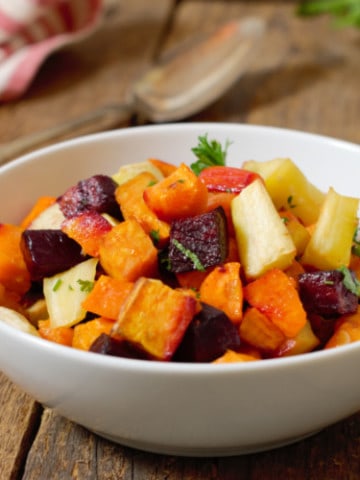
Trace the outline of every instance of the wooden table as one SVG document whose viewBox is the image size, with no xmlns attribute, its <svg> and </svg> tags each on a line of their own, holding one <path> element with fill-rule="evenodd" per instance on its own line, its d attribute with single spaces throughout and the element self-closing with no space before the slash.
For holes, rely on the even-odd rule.
<svg viewBox="0 0 360 480">
<path fill-rule="evenodd" d="M 248 73 L 233 86 L 229 92 L 205 110 L 185 121 L 213 121 L 273 125 L 328 135 L 360 143 L 360 32 L 353 29 L 334 29 L 330 18 L 300 19 L 295 14 L 295 3 L 291 1 L 183 0 L 111 0 L 105 24 L 99 31 L 82 43 L 66 48 L 50 57 L 42 67 L 30 89 L 21 100 L 0 106 L 0 142 L 4 143 L 20 136 L 38 131 L 90 111 L 99 106 L 123 100 L 129 87 L 137 77 L 172 48 L 196 33 L 209 30 L 226 20 L 252 14 L 267 18 L 268 33 Z M 225 479 L 268 480 L 273 479 L 306 480 L 360 479 L 360 413 L 324 430 L 311 438 L 277 450 L 237 457 L 200 459 L 170 457 L 140 452 L 105 441 L 40 405 L 1 375 L 0 380 L 0 480 L 106 479 L 143 480 L 151 479 L 196 480 Z M 129 124 L 136 125 L 138 120 L 135 116 Z M 354 381 L 358 381 L 356 368 L 354 365 Z M 96 129 L 105 128 L 100 123 Z"/>
</svg>

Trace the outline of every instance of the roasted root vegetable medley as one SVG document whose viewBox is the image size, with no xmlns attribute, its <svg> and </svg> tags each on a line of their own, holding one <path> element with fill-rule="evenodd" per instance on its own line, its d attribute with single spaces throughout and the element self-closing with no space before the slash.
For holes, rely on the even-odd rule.
<svg viewBox="0 0 360 480">
<path fill-rule="evenodd" d="M 358 199 L 342 195 L 331 187 L 324 193 L 310 182 L 290 158 L 278 158 L 263 162 L 248 160 L 239 168 L 226 166 L 226 156 L 230 143 L 222 145 L 205 134 L 188 155 L 195 155 L 193 164 L 174 166 L 165 159 L 150 158 L 141 163 L 122 166 L 111 176 L 99 174 L 81 180 L 57 197 L 40 197 L 20 225 L 0 224 L 0 319 L 26 332 L 63 345 L 108 355 L 156 361 L 224 363 L 276 358 L 330 348 L 360 340 L 359 280 L 360 266 L 358 230 Z"/>
</svg>

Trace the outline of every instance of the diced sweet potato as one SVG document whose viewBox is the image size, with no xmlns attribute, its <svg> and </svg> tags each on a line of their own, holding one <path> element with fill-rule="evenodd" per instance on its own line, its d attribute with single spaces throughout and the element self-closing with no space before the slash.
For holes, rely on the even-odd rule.
<svg viewBox="0 0 360 480">
<path fill-rule="evenodd" d="M 204 271 L 195 270 L 187 272 L 180 272 L 175 275 L 180 286 L 180 287 L 185 288 L 199 290 L 202 283 L 206 277 L 213 268 L 209 268 Z"/>
<path fill-rule="evenodd" d="M 118 319 L 115 324 L 113 332 L 119 334 L 129 341 L 140 347 L 154 357 L 160 360 L 170 360 L 182 339 L 186 330 L 197 310 L 197 302 L 193 297 L 172 289 L 158 280 L 140 278 L 135 284 L 133 289 L 121 309 Z"/>
<path fill-rule="evenodd" d="M 114 322 L 108 319 L 103 318 L 99 317 L 84 323 L 79 324 L 74 327 L 74 333 L 73 337 L 72 346 L 79 349 L 88 351 L 93 343 L 102 333 L 109 334 L 113 327 Z"/>
<path fill-rule="evenodd" d="M 36 218 L 44 211 L 50 206 L 56 202 L 56 197 L 50 196 L 42 196 L 37 199 L 37 200 L 29 212 L 22 221 L 20 225 L 23 229 L 24 229 L 28 228 L 35 218 Z"/>
<path fill-rule="evenodd" d="M 260 312 L 257 308 L 251 307 L 246 310 L 239 328 L 240 336 L 242 340 L 259 349 L 266 352 L 274 352 L 286 339 L 286 338 L 282 331 L 264 314 Z"/>
<path fill-rule="evenodd" d="M 71 327 L 58 327 L 52 328 L 50 325 L 50 320 L 40 320 L 38 323 L 38 330 L 41 337 L 47 340 L 66 346 L 72 346 L 74 331 Z"/>
<path fill-rule="evenodd" d="M 160 220 L 144 201 L 143 194 L 146 188 L 152 183 L 157 183 L 156 177 L 149 172 L 142 172 L 133 178 L 118 186 L 115 193 L 116 199 L 120 206 L 124 219 L 134 219 L 139 223 L 146 233 L 150 235 L 157 247 L 161 247 L 168 241 L 170 233 L 170 228 L 169 224 Z"/>
<path fill-rule="evenodd" d="M 227 351 L 227 352 L 217 359 L 212 362 L 212 363 L 217 364 L 232 363 L 241 362 L 253 361 L 258 360 L 258 358 L 254 356 L 245 353 L 237 352 L 230 350 Z"/>
<path fill-rule="evenodd" d="M 106 273 L 115 278 L 121 279 L 125 279 L 131 282 L 136 280 L 141 276 L 147 276 L 151 277 L 155 275 L 157 271 L 157 251 L 149 237 L 135 220 L 127 220 L 114 227 L 111 231 L 106 234 L 100 247 L 100 262 Z"/>
<path fill-rule="evenodd" d="M 299 295 L 295 287 L 295 282 L 282 271 L 278 269 L 274 269 L 267 272 L 261 277 L 244 287 L 244 297 L 250 305 L 257 308 L 260 312 L 264 314 L 281 330 L 286 337 L 290 338 L 295 337 L 306 324 L 306 313 L 300 301 Z"/>
<path fill-rule="evenodd" d="M 93 288 L 82 304 L 83 308 L 87 311 L 103 317 L 115 320 L 118 318 L 119 311 L 127 296 L 130 292 L 133 286 L 133 283 L 122 279 L 118 279 L 105 275 L 101 275 L 97 280 Z"/>
<path fill-rule="evenodd" d="M 144 200 L 151 210 L 162 220 L 170 223 L 172 220 L 184 218 L 202 213 L 206 210 L 208 192 L 205 185 L 201 181 L 192 171 L 187 165 L 181 164 L 173 173 L 156 184 L 145 189 L 144 194 Z"/>
<path fill-rule="evenodd" d="M 221 207 L 223 208 L 227 221 L 228 234 L 231 236 L 235 236 L 235 232 L 232 220 L 231 211 L 231 204 L 232 200 L 236 197 L 236 194 L 228 192 L 224 192 L 216 193 L 208 192 L 208 199 L 207 204 L 206 211 L 210 212 L 216 208 Z"/>
<path fill-rule="evenodd" d="M 30 287 L 30 275 L 23 256 L 20 245 L 23 230 L 21 227 L 10 224 L 0 224 L 0 283 L 7 289 L 22 294 L 26 292 Z"/>
<path fill-rule="evenodd" d="M 326 344 L 325 349 L 333 348 L 339 346 L 348 344 L 360 340 L 360 306 L 355 314 L 349 315 L 345 315 L 337 321 L 335 326 L 335 330 L 333 334 Z"/>
<path fill-rule="evenodd" d="M 200 287 L 200 298 L 203 302 L 211 305 L 225 312 L 231 321 L 238 324 L 242 318 L 243 297 L 242 284 L 240 277 L 240 264 L 236 262 L 231 262 L 214 268 L 206 277 Z"/>
<path fill-rule="evenodd" d="M 62 231 L 79 244 L 84 252 L 89 255 L 95 257 L 99 257 L 99 250 L 102 239 L 106 233 L 108 233 L 112 228 L 112 226 L 102 215 L 95 211 L 90 211 L 64 220 L 62 224 Z"/>
<path fill-rule="evenodd" d="M 325 270 L 329 270 L 338 268 L 344 265 L 348 267 L 351 257 L 351 251 L 355 229 L 357 224 L 357 213 L 359 205 L 359 199 L 338 194 L 333 188 L 330 188 L 326 196 L 317 222 L 310 240 L 301 259 L 302 264 Z"/>
</svg>

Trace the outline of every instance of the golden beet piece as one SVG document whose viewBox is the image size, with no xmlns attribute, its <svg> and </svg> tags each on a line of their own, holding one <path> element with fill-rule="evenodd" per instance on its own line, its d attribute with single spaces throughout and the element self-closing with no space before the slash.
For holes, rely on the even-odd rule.
<svg viewBox="0 0 360 480">
<path fill-rule="evenodd" d="M 211 305 L 216 308 L 223 311 L 233 323 L 239 323 L 242 318 L 243 297 L 242 284 L 240 277 L 240 264 L 236 262 L 232 262 L 215 267 L 207 276 L 202 283 L 200 289 L 200 295 L 201 301 Z"/>
<path fill-rule="evenodd" d="M 142 276 L 154 276 L 157 270 L 157 251 L 149 237 L 136 220 L 127 220 L 118 224 L 110 231 L 104 237 L 99 251 L 100 255 L 100 263 L 107 274 L 115 278 L 121 279 L 125 279 L 131 282 L 136 280 Z"/>
<path fill-rule="evenodd" d="M 181 164 L 174 172 L 156 184 L 145 189 L 144 194 L 144 200 L 151 210 L 162 220 L 169 222 L 176 219 L 180 219 L 199 214 L 205 212 L 207 203 L 208 192 L 206 187 L 187 165 Z"/>
<path fill-rule="evenodd" d="M 295 281 L 289 277 L 282 271 L 278 269 L 274 269 L 267 272 L 261 277 L 247 285 L 244 289 L 244 297 L 251 306 L 255 307 L 277 326 L 283 333 L 286 337 L 291 338 L 296 336 L 305 325 L 307 320 L 306 313 L 300 300 L 298 292 L 295 287 Z"/>
<path fill-rule="evenodd" d="M 145 190 L 149 185 L 157 183 L 157 179 L 151 172 L 142 172 L 133 178 L 118 186 L 115 192 L 116 199 L 120 206 L 123 216 L 125 220 L 132 219 L 136 220 L 144 230 L 148 234 L 156 241 L 157 247 L 165 244 L 169 238 L 170 232 L 170 225 L 160 220 L 144 201 L 143 194 Z"/>
<path fill-rule="evenodd" d="M 50 320 L 40 320 L 38 324 L 38 330 L 41 337 L 47 340 L 66 346 L 72 346 L 74 332 L 73 328 L 69 327 L 54 327 L 54 328 L 50 326 Z"/>
<path fill-rule="evenodd" d="M 197 310 L 197 301 L 191 296 L 170 288 L 158 280 L 140 278 L 135 284 L 133 289 L 120 311 L 118 319 L 113 330 L 113 334 L 117 333 L 135 345 L 140 347 L 154 357 L 160 360 L 170 360 L 181 341 L 186 330 Z"/>
<path fill-rule="evenodd" d="M 335 330 L 333 334 L 326 344 L 324 349 L 327 349 L 344 345 L 360 340 L 360 306 L 356 313 L 349 315 L 345 315 L 339 318 L 335 326 Z"/>
<path fill-rule="evenodd" d="M 28 228 L 35 218 L 36 218 L 45 210 L 56 202 L 56 197 L 50 196 L 42 196 L 37 199 L 37 200 L 29 212 L 22 221 L 21 223 L 21 227 L 25 229 L 26 228 Z"/>
</svg>

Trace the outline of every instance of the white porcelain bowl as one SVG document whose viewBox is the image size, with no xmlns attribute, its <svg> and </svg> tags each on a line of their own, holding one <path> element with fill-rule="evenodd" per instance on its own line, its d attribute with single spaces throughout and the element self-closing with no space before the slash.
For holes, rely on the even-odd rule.
<svg viewBox="0 0 360 480">
<path fill-rule="evenodd" d="M 206 456 L 240 454 L 266 449 L 296 441 L 360 410 L 360 384 L 355 373 L 360 361 L 360 342 L 344 347 L 287 358 L 237 364 L 176 364 L 115 358 L 71 349 L 22 333 L 0 322 L 0 368 L 6 375 L 37 400 L 70 419 L 105 437 L 125 445 L 155 452 L 194 456 Z M 328 138 L 292 131 L 264 127 L 214 124 L 186 124 L 132 128 L 83 138 L 57 145 L 28 155 L 0 169 L 0 222 L 14 222 L 19 221 L 39 194 L 60 194 L 66 188 L 81 179 L 96 173 L 114 173 L 121 163 L 139 162 L 153 156 L 175 163 L 194 161 L 191 148 L 196 145 L 198 136 L 206 133 L 222 142 L 228 139 L 233 142 L 229 150 L 228 164 L 240 165 L 246 159 L 267 160 L 276 157 L 291 157 L 317 186 L 327 190 L 331 184 L 341 193 L 359 196 L 360 156 L 359 146 Z"/>
</svg>

